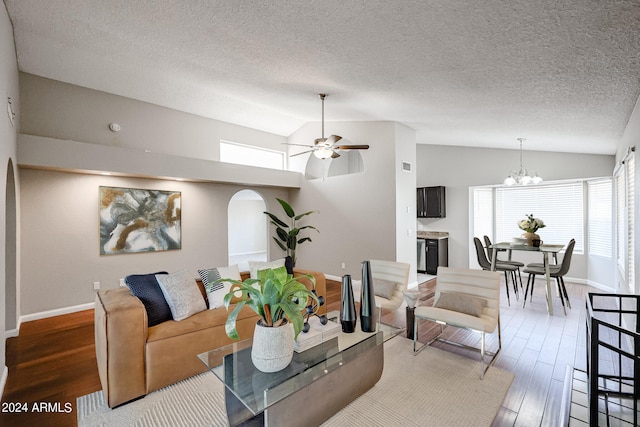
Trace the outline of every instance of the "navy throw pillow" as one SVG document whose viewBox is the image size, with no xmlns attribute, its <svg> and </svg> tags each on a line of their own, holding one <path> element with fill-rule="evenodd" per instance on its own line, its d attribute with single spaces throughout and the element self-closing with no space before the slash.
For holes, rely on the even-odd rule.
<svg viewBox="0 0 640 427">
<path fill-rule="evenodd" d="M 134 296 L 140 299 L 146 309 L 149 327 L 156 325 L 168 320 L 172 320 L 172 316 L 170 308 L 159 285 L 155 276 L 157 274 L 169 274 L 166 272 L 158 272 L 156 273 L 146 274 L 128 275 L 125 279 L 126 284 Z"/>
</svg>

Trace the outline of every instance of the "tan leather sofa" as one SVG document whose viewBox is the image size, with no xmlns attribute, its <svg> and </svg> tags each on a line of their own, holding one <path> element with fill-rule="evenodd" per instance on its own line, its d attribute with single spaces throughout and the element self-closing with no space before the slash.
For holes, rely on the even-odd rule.
<svg viewBox="0 0 640 427">
<path fill-rule="evenodd" d="M 147 314 L 142 302 L 125 287 L 116 289 L 101 291 L 96 294 L 95 309 L 95 332 L 97 364 L 105 400 L 111 408 L 141 397 L 153 391 L 205 371 L 205 365 L 197 358 L 198 354 L 235 342 L 225 334 L 225 323 L 228 313 L 224 307 L 201 312 L 181 321 L 167 321 L 149 328 Z M 245 306 L 237 318 L 237 329 L 241 340 L 252 337 L 258 315 Z M 295 269 L 293 275 L 312 274 L 315 278 L 318 295 L 326 296 L 326 279 L 322 273 L 305 270 Z M 202 283 L 198 281 L 204 299 L 206 295 Z M 318 309 L 319 314 L 326 313 L 326 305 Z M 311 282 L 303 278 L 304 283 L 311 289 Z M 243 280 L 250 275 L 246 272 L 241 274 Z"/>
</svg>

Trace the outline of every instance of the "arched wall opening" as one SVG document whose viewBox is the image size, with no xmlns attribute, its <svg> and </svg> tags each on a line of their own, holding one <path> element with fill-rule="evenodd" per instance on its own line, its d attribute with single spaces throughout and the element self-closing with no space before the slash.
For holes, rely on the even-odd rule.
<svg viewBox="0 0 640 427">
<path fill-rule="evenodd" d="M 264 198 L 254 190 L 241 190 L 234 195 L 229 202 L 228 209 L 228 249 L 229 265 L 238 264 L 240 271 L 249 271 L 248 261 L 268 261 L 268 218 L 264 213 L 267 209 Z"/>
</svg>

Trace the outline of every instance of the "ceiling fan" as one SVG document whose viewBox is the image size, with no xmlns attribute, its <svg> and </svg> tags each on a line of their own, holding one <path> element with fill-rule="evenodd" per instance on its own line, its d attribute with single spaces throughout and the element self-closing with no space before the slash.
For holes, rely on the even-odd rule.
<svg viewBox="0 0 640 427">
<path fill-rule="evenodd" d="M 327 139 L 324 135 L 324 101 L 327 94 L 319 94 L 322 104 L 322 137 L 315 139 L 313 145 L 295 144 L 287 144 L 290 145 L 308 147 L 312 149 L 291 155 L 290 157 L 292 157 L 312 152 L 318 159 L 334 158 L 341 157 L 337 150 L 368 149 L 370 145 L 344 145 L 336 144 L 343 138 L 340 136 L 331 134 Z"/>
</svg>

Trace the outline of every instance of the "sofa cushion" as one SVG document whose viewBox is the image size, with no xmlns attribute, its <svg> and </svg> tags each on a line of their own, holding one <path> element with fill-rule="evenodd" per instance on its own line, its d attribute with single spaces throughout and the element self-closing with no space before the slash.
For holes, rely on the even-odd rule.
<svg viewBox="0 0 640 427">
<path fill-rule="evenodd" d="M 209 309 L 213 309 L 221 307 L 224 305 L 224 297 L 229 291 L 232 285 L 230 282 L 222 282 L 214 283 L 218 280 L 223 279 L 230 279 L 240 281 L 241 277 L 239 270 L 238 265 L 235 265 L 227 267 L 218 267 L 207 269 L 197 270 L 201 278 L 206 291 Z"/>
<path fill-rule="evenodd" d="M 158 272 L 150 274 L 139 274 L 129 275 L 125 277 L 125 283 L 133 295 L 137 297 L 143 304 L 147 312 L 148 326 L 153 326 L 168 320 L 172 319 L 171 311 L 157 280 L 155 275 L 165 275 L 169 273 L 165 272 Z"/>
<path fill-rule="evenodd" d="M 486 300 L 482 298 L 464 294 L 445 292 L 441 292 L 437 301 L 435 302 L 434 307 L 455 311 L 477 317 L 480 317 L 487 302 Z"/>
<path fill-rule="evenodd" d="M 250 274 L 250 278 L 257 279 L 258 277 L 258 271 L 269 269 L 273 269 L 285 266 L 285 259 L 281 258 L 274 261 L 267 262 L 259 261 L 248 261 Z"/>
<path fill-rule="evenodd" d="M 179 321 L 187 318 L 194 314 L 206 309 L 206 304 L 199 290 L 195 280 L 185 269 L 168 275 L 156 275 L 156 277 L 171 311 L 174 320 Z"/>
</svg>

